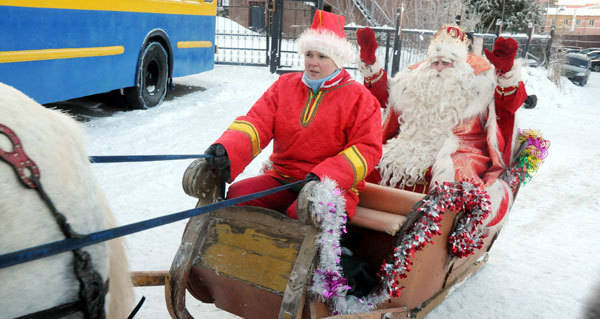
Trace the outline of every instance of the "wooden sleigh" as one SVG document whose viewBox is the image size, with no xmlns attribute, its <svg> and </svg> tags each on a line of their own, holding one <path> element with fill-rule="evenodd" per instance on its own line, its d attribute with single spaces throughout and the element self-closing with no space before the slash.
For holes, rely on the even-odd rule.
<svg viewBox="0 0 600 319">
<path fill-rule="evenodd" d="M 440 223 L 441 235 L 435 235 L 432 242 L 415 253 L 411 270 L 398 283 L 404 287 L 400 296 L 391 298 L 372 311 L 336 316 L 312 294 L 307 292 L 318 257 L 318 229 L 310 218 L 308 196 L 314 182 L 310 182 L 301 190 L 298 201 L 298 220 L 291 219 L 280 213 L 269 209 L 245 206 L 228 207 L 190 219 L 183 234 L 182 241 L 165 281 L 167 307 L 172 318 L 183 319 L 193 318 L 186 308 L 186 289 L 195 298 L 206 303 L 213 303 L 219 308 L 244 318 L 357 318 L 422 318 L 445 299 L 453 287 L 474 273 L 486 263 L 489 251 L 501 228 L 491 229 L 481 248 L 468 257 L 458 258 L 448 253 L 448 237 L 456 226 L 459 215 L 455 212 L 445 212 Z M 424 195 L 375 185 L 369 185 L 362 194 L 356 216 L 350 221 L 349 233 L 357 238 L 354 253 L 377 269 L 386 256 L 394 249 L 396 240 L 408 232 L 420 215 L 415 206 Z M 214 176 L 206 167 L 204 159 L 192 163 L 184 173 L 183 188 L 187 194 L 199 198 L 198 207 L 217 201 L 218 188 Z M 361 208 L 372 204 L 401 203 L 392 205 L 390 213 Z"/>
</svg>

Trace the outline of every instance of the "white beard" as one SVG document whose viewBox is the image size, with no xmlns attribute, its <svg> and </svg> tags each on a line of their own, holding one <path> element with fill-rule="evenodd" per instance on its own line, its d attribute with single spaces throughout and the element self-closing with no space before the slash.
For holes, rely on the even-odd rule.
<svg viewBox="0 0 600 319">
<path fill-rule="evenodd" d="M 420 181 L 424 180 L 426 169 L 433 166 L 435 175 L 437 165 L 433 165 L 438 161 L 451 160 L 450 155 L 458 148 L 458 140 L 452 131 L 465 117 L 473 115 L 470 106 L 476 91 L 473 87 L 476 82 L 472 68 L 467 63 L 455 63 L 454 68 L 448 68 L 439 73 L 431 67 L 427 60 L 416 69 L 400 73 L 392 81 L 390 88 L 390 101 L 393 106 L 401 115 L 398 119 L 400 125 L 400 133 L 395 137 L 387 141 L 383 148 L 383 155 L 378 167 L 382 177 L 381 184 L 402 188 L 406 186 L 411 186 Z M 454 177 L 454 170 L 445 169 L 444 178 L 453 181 Z"/>
</svg>

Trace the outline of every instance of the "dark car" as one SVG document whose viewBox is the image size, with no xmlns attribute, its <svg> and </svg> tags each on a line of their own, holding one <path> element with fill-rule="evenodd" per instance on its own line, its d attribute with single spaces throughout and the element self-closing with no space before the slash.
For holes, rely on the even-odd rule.
<svg viewBox="0 0 600 319">
<path fill-rule="evenodd" d="M 600 50 L 595 50 L 597 51 L 591 51 L 587 53 L 587 55 L 591 62 L 591 69 L 596 72 L 600 72 Z"/>
<path fill-rule="evenodd" d="M 561 67 L 561 75 L 565 76 L 574 83 L 581 86 L 585 86 L 587 84 L 590 73 L 590 68 L 591 64 L 590 60 L 587 55 L 582 54 L 578 53 L 566 53 L 562 60 Z"/>
<path fill-rule="evenodd" d="M 600 48 L 594 47 L 590 48 L 583 49 L 578 53 L 586 54 L 593 51 L 600 51 Z"/>
<path fill-rule="evenodd" d="M 557 52 L 560 54 L 573 53 L 581 51 L 582 49 L 581 47 L 573 46 L 560 46 L 562 47 L 557 47 Z"/>
</svg>

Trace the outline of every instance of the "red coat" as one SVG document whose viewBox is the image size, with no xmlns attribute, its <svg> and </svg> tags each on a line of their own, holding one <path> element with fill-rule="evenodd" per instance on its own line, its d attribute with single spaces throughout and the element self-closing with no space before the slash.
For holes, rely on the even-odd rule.
<svg viewBox="0 0 600 319">
<path fill-rule="evenodd" d="M 353 216 L 358 199 L 358 192 L 364 188 L 364 179 L 373 169 L 380 159 L 382 146 L 380 106 L 376 99 L 359 83 L 353 80 L 343 68 L 339 75 L 325 82 L 316 94 L 302 81 L 303 73 L 292 73 L 283 75 L 266 91 L 245 116 L 238 117 L 215 143 L 223 144 L 231 162 L 231 176 L 232 180 L 241 173 L 254 157 L 273 140 L 273 152 L 270 158 L 272 169 L 266 174 L 290 180 L 304 179 L 310 171 L 322 179 L 326 176 L 336 181 L 346 197 L 346 209 L 349 216 Z"/>
<path fill-rule="evenodd" d="M 498 128 L 502 138 L 499 142 L 499 148 L 503 154 L 503 160 L 507 166 L 511 164 L 511 159 L 513 150 L 512 147 L 515 142 L 513 137 L 519 132 L 516 132 L 515 113 L 523 104 L 528 96 L 523 82 L 521 81 L 517 86 L 504 88 L 497 86 L 495 90 L 495 107 L 498 123 Z"/>
<path fill-rule="evenodd" d="M 501 170 L 501 166 L 506 167 L 511 164 L 512 148 L 516 132 L 515 114 L 518 109 L 524 102 L 527 97 L 527 94 L 522 80 L 516 87 L 503 88 L 497 85 L 495 89 L 494 100 L 498 131 L 497 137 L 498 149 L 502 154 L 503 166 L 492 158 L 492 170 L 497 171 Z M 383 107 L 387 107 L 389 96 L 387 72 L 383 69 L 371 77 L 364 78 L 364 84 L 369 90 L 378 100 Z M 397 135 L 400 129 L 397 119 L 400 115 L 394 108 L 389 108 L 389 113 L 386 118 L 383 128 L 383 143 Z M 455 130 L 455 135 L 464 141 L 463 137 L 481 135 L 483 128 L 478 125 L 483 123 L 477 123 L 473 120 L 471 127 L 465 130 L 463 125 Z M 490 65 L 479 56 L 473 55 L 469 55 L 467 62 L 473 67 L 476 72 L 488 70 Z M 375 171 L 368 181 L 376 183 L 381 179 Z M 480 169 L 477 169 L 478 173 L 473 175 L 473 177 L 482 176 Z M 490 179 L 489 173 L 484 182 L 489 183 Z M 416 67 L 419 63 L 408 67 L 412 69 Z M 465 174 L 457 174 L 461 176 L 466 178 Z M 468 147 L 466 148 L 473 150 L 476 148 Z M 490 176 L 496 176 L 499 174 L 495 173 Z M 473 157 L 479 159 L 479 155 Z M 429 178 L 432 174 L 428 172 Z M 472 153 L 470 151 L 462 153 Z M 480 167 L 479 163 L 475 166 Z"/>
<path fill-rule="evenodd" d="M 498 180 L 499 175 L 510 163 L 515 130 L 515 112 L 523 103 L 527 95 L 523 83 L 521 81 L 517 87 L 507 88 L 496 87 L 494 98 L 496 118 L 493 122 L 488 119 L 488 112 L 483 112 L 477 117 L 463 120 L 462 124 L 456 127 L 453 132 L 459 141 L 458 149 L 451 155 L 456 182 L 465 179 L 484 184 L 493 201 L 495 207 L 495 213 L 488 226 L 493 226 L 501 221 L 507 210 L 512 197 L 508 188 L 504 183 Z M 365 85 L 378 99 L 382 104 L 387 102 L 389 97 L 387 76 L 385 71 L 381 71 L 382 76 L 377 75 L 365 79 Z M 391 107 L 383 128 L 383 142 L 395 137 L 401 129 L 397 119 L 401 114 Z M 478 56 L 469 56 L 468 63 L 472 66 L 476 73 L 489 70 L 489 63 Z M 407 190 L 426 193 L 431 185 L 432 174 L 431 167 L 425 176 L 426 180 Z M 373 183 L 378 183 L 381 179 L 378 171 L 374 171 L 367 180 Z M 498 128 L 489 130 L 485 127 L 491 124 Z"/>
</svg>

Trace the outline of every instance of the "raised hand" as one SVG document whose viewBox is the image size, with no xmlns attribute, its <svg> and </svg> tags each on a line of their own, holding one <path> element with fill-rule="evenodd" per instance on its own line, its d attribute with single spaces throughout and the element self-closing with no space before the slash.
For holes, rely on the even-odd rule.
<svg viewBox="0 0 600 319">
<path fill-rule="evenodd" d="M 490 62 L 495 66 L 496 72 L 500 75 L 509 72 L 513 67 L 514 62 L 518 49 L 518 43 L 514 39 L 510 38 L 499 37 L 495 42 L 493 50 L 484 49 L 485 55 Z"/>
<path fill-rule="evenodd" d="M 359 45 L 360 49 L 360 57 L 361 61 L 367 65 L 371 65 L 375 63 L 376 59 L 375 52 L 378 46 L 375 36 L 374 32 L 371 28 L 368 27 L 357 30 L 357 41 Z"/>
</svg>

